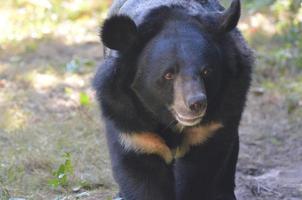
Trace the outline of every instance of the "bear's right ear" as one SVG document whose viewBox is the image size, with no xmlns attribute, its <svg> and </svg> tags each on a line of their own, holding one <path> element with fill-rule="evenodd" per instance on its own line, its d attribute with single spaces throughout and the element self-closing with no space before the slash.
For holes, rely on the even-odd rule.
<svg viewBox="0 0 302 200">
<path fill-rule="evenodd" d="M 135 44 L 138 39 L 138 29 L 135 23 L 130 17 L 123 15 L 116 15 L 118 16 L 113 16 L 106 20 L 103 25 L 101 32 L 101 39 L 105 46 L 111 49 L 119 51 L 124 51 L 126 50 L 134 44 Z"/>
</svg>

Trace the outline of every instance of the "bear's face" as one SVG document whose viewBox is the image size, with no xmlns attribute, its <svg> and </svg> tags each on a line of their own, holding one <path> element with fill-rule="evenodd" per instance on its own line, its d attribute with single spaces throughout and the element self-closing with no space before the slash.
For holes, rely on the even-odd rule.
<svg viewBox="0 0 302 200">
<path fill-rule="evenodd" d="M 120 57 L 127 57 L 134 61 L 128 67 L 136 69 L 133 81 L 129 86 L 147 109 L 152 112 L 159 121 L 165 124 L 172 122 L 176 120 L 183 126 L 193 126 L 199 123 L 206 116 L 208 107 L 213 104 L 218 92 L 223 84 L 222 75 L 227 63 L 218 38 L 222 38 L 227 33 L 235 28 L 238 22 L 240 14 L 240 5 L 237 0 L 234 0 L 230 8 L 222 12 L 213 13 L 197 16 L 190 16 L 180 8 L 159 10 L 150 21 L 154 20 L 161 23 L 161 26 L 152 25 L 149 21 L 146 27 L 141 26 L 137 27 L 134 21 L 126 16 L 114 16 L 105 21 L 102 32 L 102 38 L 103 42 L 107 47 L 118 51 Z M 143 29 L 153 32 L 151 36 L 147 41 Z M 156 16 L 164 13 L 163 17 L 156 17 Z"/>
<path fill-rule="evenodd" d="M 165 25 L 162 31 L 158 34 L 148 43 L 139 57 L 137 66 L 138 68 L 132 87 L 136 93 L 149 109 L 159 117 L 162 116 L 168 117 L 169 113 L 163 114 L 164 111 L 169 112 L 171 116 L 184 126 L 192 126 L 198 124 L 206 113 L 207 103 L 216 92 L 220 84 L 220 53 L 217 46 L 210 36 L 203 32 L 195 22 L 189 23 L 185 21 L 171 21 Z M 214 84 L 211 80 L 215 80 Z"/>
</svg>

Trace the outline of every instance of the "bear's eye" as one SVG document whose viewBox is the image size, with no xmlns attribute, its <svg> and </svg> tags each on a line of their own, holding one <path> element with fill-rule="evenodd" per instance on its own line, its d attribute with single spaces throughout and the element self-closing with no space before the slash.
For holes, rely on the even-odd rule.
<svg viewBox="0 0 302 200">
<path fill-rule="evenodd" d="M 203 77 L 207 77 L 211 72 L 211 70 L 207 68 L 203 69 L 201 73 Z"/>
<path fill-rule="evenodd" d="M 174 79 L 174 74 L 171 72 L 167 72 L 164 76 L 164 77 L 166 80 L 170 80 Z"/>
</svg>

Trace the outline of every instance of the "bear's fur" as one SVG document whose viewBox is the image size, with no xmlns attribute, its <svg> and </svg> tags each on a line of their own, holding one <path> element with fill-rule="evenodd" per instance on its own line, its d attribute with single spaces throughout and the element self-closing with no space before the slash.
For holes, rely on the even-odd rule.
<svg viewBox="0 0 302 200">
<path fill-rule="evenodd" d="M 113 174 L 115 179 L 119 186 L 121 197 L 126 200 L 235 200 L 234 190 L 235 186 L 235 173 L 239 147 L 238 129 L 251 79 L 251 72 L 253 61 L 253 55 L 236 27 L 240 14 L 240 0 L 234 0 L 230 8 L 224 12 L 216 0 L 208 1 L 192 0 L 188 1 L 180 0 L 174 5 L 171 0 L 167 0 L 168 5 L 161 4 L 150 8 L 141 13 L 138 22 L 133 15 L 127 16 L 127 11 L 123 10 L 122 15 L 112 15 L 105 21 L 101 34 L 102 41 L 112 52 L 107 54 L 102 64 L 98 69 L 94 79 L 94 85 L 106 127 L 106 134 L 111 158 Z M 191 13 L 180 2 L 191 2 Z M 192 11 L 197 8 L 208 11 L 201 13 Z"/>
</svg>

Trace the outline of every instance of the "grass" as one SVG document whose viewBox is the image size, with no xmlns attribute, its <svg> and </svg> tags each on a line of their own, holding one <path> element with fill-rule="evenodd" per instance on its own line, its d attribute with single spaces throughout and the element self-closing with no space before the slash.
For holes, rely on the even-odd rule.
<svg viewBox="0 0 302 200">
<path fill-rule="evenodd" d="M 90 88 L 90 80 L 93 72 L 92 67 L 85 65 L 86 61 L 80 62 L 84 65 L 77 68 L 86 68 L 80 72 L 67 72 L 67 66 L 74 58 L 64 54 L 50 54 L 51 57 L 61 56 L 62 62 L 53 61 L 49 64 L 49 52 L 45 51 L 41 55 L 47 58 L 31 58 L 35 53 L 26 53 L 20 56 L 24 60 L 14 64 L 9 61 L 4 61 L 5 65 L 10 66 L 0 75 L 4 85 L 0 92 L 1 99 L 0 110 L 1 114 L 0 127 L 0 143 L 1 153 L 0 182 L 12 197 L 22 197 L 30 199 L 42 199 L 50 193 L 54 196 L 61 193 L 66 194 L 70 193 L 73 187 L 85 184 L 85 188 L 93 188 L 101 186 L 109 187 L 111 183 L 106 149 L 102 147 L 106 144 L 101 136 L 102 126 L 99 120 L 97 105 L 93 100 L 93 93 Z M 59 167 L 64 161 L 63 154 L 70 152 L 75 174 L 68 181 L 68 187 L 52 188 L 48 183 L 53 177 L 53 171 Z M 72 50 L 74 57 L 77 53 L 77 49 L 84 48 L 80 46 Z M 39 49 L 48 47 L 48 43 L 39 45 Z M 56 50 L 67 47 L 63 45 Z M 91 63 L 94 58 L 89 58 Z M 94 49 L 91 53 L 95 54 Z M 18 67 L 26 67 L 21 69 Z"/>
<path fill-rule="evenodd" d="M 91 78 L 96 64 L 100 59 L 99 47 L 97 32 L 98 26 L 105 14 L 105 7 L 108 1 L 91 1 L 87 2 L 82 0 L 72 1 L 33 1 L 17 0 L 13 1 L 1 2 L 0 7 L 2 32 L 0 38 L 0 113 L 0 173 L 0 199 L 8 199 L 8 197 L 17 197 L 29 199 L 59 199 L 89 189 L 100 189 L 105 192 L 112 184 L 109 168 L 108 155 L 104 139 L 101 135 L 104 130 L 99 120 L 99 114 L 90 85 Z M 65 153 L 70 153 L 70 161 L 74 169 L 64 184 L 53 187 L 49 182 L 55 178 L 54 173 L 66 160 Z M 73 188 L 80 188 L 77 192 L 73 192 Z"/>
</svg>

